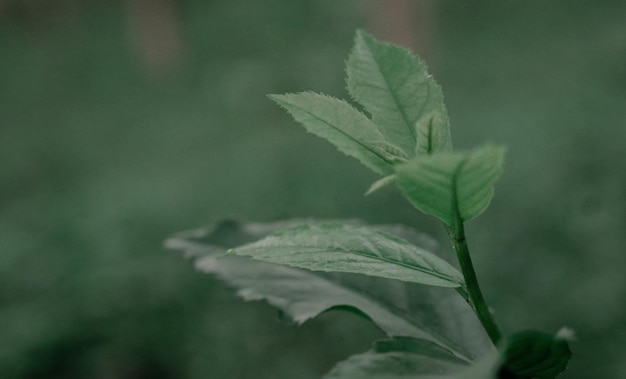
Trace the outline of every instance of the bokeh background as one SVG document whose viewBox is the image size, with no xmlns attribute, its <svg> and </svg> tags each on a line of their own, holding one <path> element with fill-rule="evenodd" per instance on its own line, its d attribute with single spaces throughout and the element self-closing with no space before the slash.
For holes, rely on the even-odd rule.
<svg viewBox="0 0 626 379">
<path fill-rule="evenodd" d="M 468 225 L 470 242 L 486 296 L 507 333 L 528 327 L 552 332 L 565 325 L 577 331 L 573 360 L 564 378 L 626 378 L 626 147 L 626 3 L 622 0 L 501 1 L 249 0 L 150 0 L 98 1 L 1 0 L 0 5 L 0 378 L 188 379 L 203 378 L 316 378 L 349 354 L 367 350 L 380 331 L 350 313 L 333 312 L 297 328 L 277 321 L 276 311 L 263 302 L 244 303 L 219 281 L 194 271 L 178 254 L 162 249 L 162 241 L 172 233 L 231 217 L 260 222 L 294 217 L 361 218 L 373 223 L 406 223 L 446 240 L 440 225 L 415 211 L 393 188 L 362 197 L 375 175 L 299 127 L 264 95 L 311 89 L 345 98 L 344 64 L 357 27 L 412 48 L 423 56 L 445 93 L 456 148 L 468 148 L 487 141 L 509 145 L 506 168 L 489 211 Z"/>
</svg>

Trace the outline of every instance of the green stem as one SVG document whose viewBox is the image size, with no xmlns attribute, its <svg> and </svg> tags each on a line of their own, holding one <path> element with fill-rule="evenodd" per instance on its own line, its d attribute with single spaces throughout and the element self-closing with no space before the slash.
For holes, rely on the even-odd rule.
<svg viewBox="0 0 626 379">
<path fill-rule="evenodd" d="M 494 345 L 498 344 L 502 336 L 499 328 L 483 297 L 470 255 L 465 235 L 463 221 L 456 223 L 455 228 L 448 228 L 448 232 L 452 240 L 459 261 L 466 285 L 465 291 L 459 292 L 471 305 Z"/>
</svg>

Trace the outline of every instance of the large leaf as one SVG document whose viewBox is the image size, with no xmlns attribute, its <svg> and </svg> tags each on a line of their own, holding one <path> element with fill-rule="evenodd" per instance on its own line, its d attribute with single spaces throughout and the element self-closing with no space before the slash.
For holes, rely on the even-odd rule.
<svg viewBox="0 0 626 379">
<path fill-rule="evenodd" d="M 351 356 L 346 360 L 337 364 L 323 379 L 346 379 L 350 378 L 367 379 L 424 379 L 446 374 L 458 373 L 467 367 L 467 362 L 460 359 L 450 352 L 431 342 L 419 339 L 404 337 L 398 337 L 389 340 L 377 341 L 371 351 Z"/>
<path fill-rule="evenodd" d="M 373 228 L 364 226 L 347 225 L 339 223 L 323 223 L 316 225 L 302 225 L 278 231 L 259 241 L 231 250 L 232 254 L 248 256 L 262 261 L 319 271 L 356 273 L 442 287 L 459 287 L 463 285 L 463 275 L 448 263 L 429 252 L 400 238 Z"/>
<path fill-rule="evenodd" d="M 396 183 L 403 193 L 415 207 L 425 213 L 434 215 L 450 227 L 454 227 L 455 223 L 469 220 L 479 215 L 487 208 L 493 195 L 495 182 L 501 174 L 505 150 L 500 147 L 487 146 L 470 152 L 460 153 L 443 153 L 422 157 L 418 157 L 404 164 L 396 166 Z"/>
<path fill-rule="evenodd" d="M 387 175 L 393 172 L 391 165 L 406 158 L 406 154 L 389 142 L 370 119 L 343 100 L 311 92 L 280 95 L 269 95 L 269 97 L 285 109 L 310 132 L 331 142 L 342 152 L 357 159 L 374 171 L 380 174 Z"/>
<path fill-rule="evenodd" d="M 451 143 L 448 118 L 441 89 L 427 72 L 426 65 L 408 49 L 379 41 L 363 31 L 357 31 L 355 44 L 347 63 L 347 87 L 350 94 L 354 99 L 364 106 L 387 139 L 404 150 L 410 156 L 421 153 L 451 150 Z"/>
<path fill-rule="evenodd" d="M 439 379 L 494 379 L 498 378 L 521 379 L 553 379 L 565 369 L 572 355 L 566 338 L 536 331 L 524 331 L 510 336 L 500 352 L 493 351 L 470 365 L 450 352 L 429 341 L 405 337 L 386 340 L 376 342 L 372 350 L 362 354 L 357 354 L 338 364 L 326 375 L 324 379 Z"/>
<path fill-rule="evenodd" d="M 446 288 L 419 285 L 405 282 L 353 274 L 316 272 L 272 264 L 237 256 L 223 255 L 227 249 L 262 238 L 272 231 L 304 223 L 317 224 L 311 220 L 296 220 L 284 222 L 265 224 L 227 221 L 204 228 L 178 234 L 165 242 L 168 247 L 182 251 L 194 260 L 197 269 L 214 274 L 232 286 L 239 289 L 238 294 L 248 301 L 265 299 L 297 323 L 302 323 L 330 309 L 339 308 L 357 309 L 368 317 L 389 336 L 409 336 L 430 341 L 464 359 L 482 356 L 493 350 L 493 346 L 470 307 L 456 292 Z M 436 245 L 433 240 L 409 228 L 400 226 L 379 226 L 379 228 L 433 251 Z"/>
</svg>

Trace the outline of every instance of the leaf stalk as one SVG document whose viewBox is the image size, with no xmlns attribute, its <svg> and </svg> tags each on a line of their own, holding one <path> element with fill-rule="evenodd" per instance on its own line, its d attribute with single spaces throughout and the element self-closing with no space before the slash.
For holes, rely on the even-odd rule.
<svg viewBox="0 0 626 379">
<path fill-rule="evenodd" d="M 497 346 L 502 337 L 501 331 L 484 299 L 472 262 L 465 234 L 463 222 L 459 219 L 454 228 L 448 228 L 448 233 L 452 241 L 465 281 L 465 286 L 464 291 L 459 292 L 468 302 L 473 309 L 487 333 L 492 342 Z"/>
</svg>

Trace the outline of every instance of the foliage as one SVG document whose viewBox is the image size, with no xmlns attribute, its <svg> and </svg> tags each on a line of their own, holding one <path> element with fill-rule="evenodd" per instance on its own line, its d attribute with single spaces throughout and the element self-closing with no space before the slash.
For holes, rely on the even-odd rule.
<svg viewBox="0 0 626 379">
<path fill-rule="evenodd" d="M 193 255 L 199 268 L 215 274 L 235 287 L 245 299 L 266 299 L 294 321 L 301 322 L 330 309 L 347 308 L 370 319 L 391 338 L 376 343 L 372 350 L 339 363 L 325 378 L 533 378 L 553 378 L 565 369 L 571 354 L 564 336 L 530 331 L 504 338 L 482 295 L 469 252 L 463 223 L 484 212 L 494 195 L 494 185 L 502 170 L 504 151 L 501 147 L 487 146 L 469 151 L 453 152 L 448 120 L 440 89 L 426 71 L 425 65 L 408 50 L 379 41 L 359 30 L 347 66 L 349 93 L 371 117 L 342 100 L 310 92 L 270 96 L 310 132 L 328 140 L 340 150 L 384 177 L 372 185 L 370 192 L 395 182 L 403 194 L 416 208 L 441 220 L 445 225 L 457 254 L 461 272 L 418 243 L 381 229 L 351 222 L 288 222 L 284 226 L 224 223 L 208 229 L 181 234 L 168 241 L 170 247 L 184 250 Z M 408 296 L 415 285 L 455 288 L 458 301 L 465 301 L 473 312 L 461 312 L 459 306 L 450 304 L 446 296 L 431 296 L 415 310 L 406 298 L 400 304 L 381 294 L 397 293 L 398 287 Z M 455 333 L 441 327 L 438 312 L 447 316 Z M 376 278 L 353 280 L 354 273 Z"/>
</svg>

